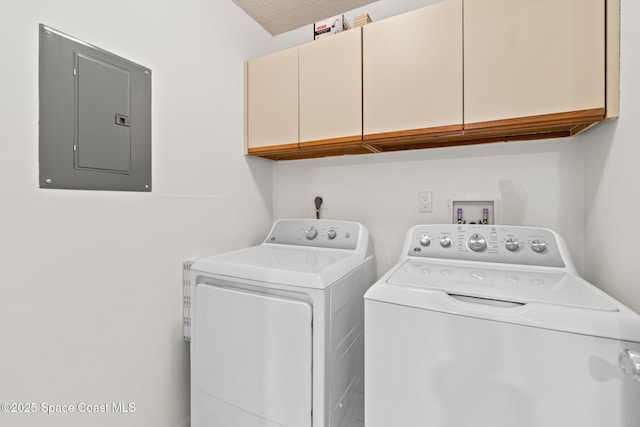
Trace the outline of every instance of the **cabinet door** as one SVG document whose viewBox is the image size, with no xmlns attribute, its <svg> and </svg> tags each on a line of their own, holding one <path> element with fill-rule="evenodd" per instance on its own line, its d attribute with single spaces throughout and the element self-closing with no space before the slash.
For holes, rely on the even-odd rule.
<svg viewBox="0 0 640 427">
<path fill-rule="evenodd" d="M 464 0 L 464 106 L 465 124 L 605 108 L 605 1 L 599 0 Z"/>
<path fill-rule="evenodd" d="M 246 90 L 247 122 L 246 136 L 248 150 L 250 154 L 252 149 L 263 147 L 297 148 L 298 140 L 298 48 L 294 47 L 252 60 L 248 61 L 247 66 Z"/>
<path fill-rule="evenodd" d="M 317 145 L 321 146 L 359 143 L 362 138 L 362 70 L 361 28 L 356 28 L 299 46 L 299 78 L 300 104 L 299 108 L 300 144 L 301 148 Z"/>
<path fill-rule="evenodd" d="M 404 131 L 421 130 L 427 133 L 438 132 L 443 127 L 455 125 L 457 130 L 461 130 L 463 108 L 462 19 L 462 0 L 446 0 L 430 6 L 363 26 L 363 122 L 365 141 L 374 134 Z"/>
</svg>

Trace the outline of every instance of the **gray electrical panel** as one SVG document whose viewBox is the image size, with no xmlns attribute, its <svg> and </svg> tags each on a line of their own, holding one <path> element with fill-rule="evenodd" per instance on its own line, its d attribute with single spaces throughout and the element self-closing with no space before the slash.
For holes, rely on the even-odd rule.
<svg viewBox="0 0 640 427">
<path fill-rule="evenodd" d="M 39 93 L 40 99 L 39 150 L 40 188 L 135 191 L 151 191 L 151 70 L 40 24 Z"/>
</svg>

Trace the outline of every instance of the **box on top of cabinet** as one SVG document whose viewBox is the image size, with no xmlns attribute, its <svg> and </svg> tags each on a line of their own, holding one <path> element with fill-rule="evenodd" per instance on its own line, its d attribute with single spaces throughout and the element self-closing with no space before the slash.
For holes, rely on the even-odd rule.
<svg viewBox="0 0 640 427">
<path fill-rule="evenodd" d="M 351 27 L 349 23 L 343 15 L 339 15 L 314 23 L 314 40 L 344 31 L 350 29 Z"/>
</svg>

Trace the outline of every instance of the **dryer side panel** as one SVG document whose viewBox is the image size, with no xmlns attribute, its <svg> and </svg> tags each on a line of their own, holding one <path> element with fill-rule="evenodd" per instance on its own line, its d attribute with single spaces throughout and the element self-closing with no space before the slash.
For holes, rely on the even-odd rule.
<svg viewBox="0 0 640 427">
<path fill-rule="evenodd" d="M 192 426 L 199 427 L 212 425 L 254 427 L 289 426 L 311 426 L 312 394 L 312 308 L 308 303 L 238 290 L 199 284 L 196 288 L 192 356 Z"/>
</svg>

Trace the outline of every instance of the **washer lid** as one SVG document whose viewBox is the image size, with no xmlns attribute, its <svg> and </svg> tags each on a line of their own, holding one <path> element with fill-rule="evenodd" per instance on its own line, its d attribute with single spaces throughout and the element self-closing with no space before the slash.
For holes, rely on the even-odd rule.
<svg viewBox="0 0 640 427">
<path fill-rule="evenodd" d="M 215 256 L 200 259 L 194 262 L 190 269 L 206 273 L 262 282 L 318 289 L 324 289 L 359 267 L 366 259 L 360 254 L 350 250 L 317 248 L 308 248 L 296 246 L 262 244 L 262 245 L 246 248 Z"/>
<path fill-rule="evenodd" d="M 445 315 L 457 315 L 491 321 L 606 338 L 636 342 L 640 342 L 640 316 L 594 286 L 579 277 L 563 272 L 554 273 L 543 269 L 515 269 L 507 267 L 502 268 L 494 266 L 486 268 L 478 263 L 437 263 L 407 260 L 398 264 L 368 290 L 364 297 L 366 301 L 387 303 L 417 309 L 439 312 Z M 434 327 L 447 327 L 445 322 Z"/>
<path fill-rule="evenodd" d="M 489 268 L 468 263 L 449 264 L 408 260 L 393 272 L 386 281 L 390 284 L 422 287 L 441 290 L 450 295 L 480 298 L 524 304 L 535 303 L 548 304 L 594 310 L 617 311 L 617 307 L 604 297 L 602 292 L 578 277 L 562 272 L 549 272 L 542 270 L 518 270 L 510 268 L 500 269 L 493 266 Z"/>
</svg>

